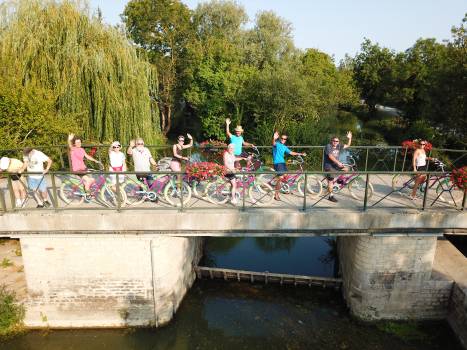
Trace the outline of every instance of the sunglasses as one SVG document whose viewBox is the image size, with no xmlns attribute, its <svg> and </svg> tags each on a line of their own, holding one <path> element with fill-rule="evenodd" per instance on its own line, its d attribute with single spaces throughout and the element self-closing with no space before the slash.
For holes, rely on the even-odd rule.
<svg viewBox="0 0 467 350">
<path fill-rule="evenodd" d="M 114 149 L 121 148 L 121 146 L 119 145 L 111 147 Z"/>
<path fill-rule="evenodd" d="M 286 141 L 288 139 L 286 138 L 281 137 L 283 138 L 280 139 Z"/>
<path fill-rule="evenodd" d="M 138 143 L 135 145 L 144 145 L 144 143 Z"/>
<path fill-rule="evenodd" d="M 425 146 L 427 144 L 425 143 L 421 143 L 422 146 Z"/>
</svg>

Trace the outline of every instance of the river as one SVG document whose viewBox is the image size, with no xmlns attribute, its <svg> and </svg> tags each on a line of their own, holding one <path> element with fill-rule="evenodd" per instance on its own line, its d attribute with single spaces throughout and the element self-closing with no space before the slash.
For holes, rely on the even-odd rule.
<svg viewBox="0 0 467 350">
<path fill-rule="evenodd" d="M 385 322 L 374 324 L 367 324 L 356 321 L 349 314 L 339 292 L 332 289 L 286 286 L 279 286 L 205 280 L 197 280 L 187 295 L 170 325 L 157 329 L 34 331 L 0 344 L 0 349 L 11 350 L 94 350 L 167 349 L 171 350 L 200 349 L 378 349 L 384 350 L 407 349 L 461 349 L 453 333 L 445 322 L 424 323 L 407 323 Z M 325 276 L 332 276 L 336 273 L 335 248 L 334 241 L 323 238 L 209 238 L 206 242 L 204 265 L 239 269 Z"/>
</svg>

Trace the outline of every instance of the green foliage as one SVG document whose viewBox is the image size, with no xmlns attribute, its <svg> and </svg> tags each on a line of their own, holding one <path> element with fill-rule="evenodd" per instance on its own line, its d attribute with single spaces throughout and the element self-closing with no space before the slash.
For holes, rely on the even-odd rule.
<svg viewBox="0 0 467 350">
<path fill-rule="evenodd" d="M 24 318 L 24 307 L 17 302 L 15 295 L 13 292 L 8 291 L 4 285 L 0 285 L 0 339 L 8 336 L 19 331 L 21 327 L 22 322 Z"/>
<path fill-rule="evenodd" d="M 13 264 L 8 258 L 3 258 L 3 259 L 0 264 L 0 265 L 2 268 L 6 268 L 14 265 Z"/>
<path fill-rule="evenodd" d="M 64 131 L 71 125 L 66 122 L 71 118 L 80 127 L 75 130 L 86 138 L 96 141 L 106 141 L 117 139 L 126 142 L 138 135 L 143 137 L 152 143 L 159 139 L 159 123 L 157 106 L 150 101 L 157 97 L 157 81 L 154 69 L 137 56 L 136 50 L 118 30 L 102 24 L 98 17 L 90 16 L 81 1 L 26 0 L 17 0 L 3 3 L 0 8 L 1 14 L 0 47 L 0 72 L 2 77 L 10 76 L 23 87 L 31 92 L 37 87 L 40 96 L 48 96 L 41 105 L 41 112 L 49 111 L 51 103 L 56 111 L 50 111 L 46 126 L 52 126 L 52 120 L 59 125 L 52 132 L 52 137 L 60 128 Z M 23 140 L 30 129 L 36 128 L 38 120 L 31 124 L 29 120 L 25 120 L 26 125 L 18 125 L 18 130 L 13 130 L 14 138 Z M 24 105 L 31 106 L 40 99 L 31 97 L 28 101 L 22 101 Z M 28 115 L 20 110 L 17 114 Z M 38 142 L 42 136 L 36 134 Z M 32 95 L 24 94 L 22 98 Z"/>
</svg>

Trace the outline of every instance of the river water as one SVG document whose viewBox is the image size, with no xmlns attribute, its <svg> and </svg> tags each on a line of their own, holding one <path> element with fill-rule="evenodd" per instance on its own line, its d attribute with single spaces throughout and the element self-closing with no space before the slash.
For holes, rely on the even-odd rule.
<svg viewBox="0 0 467 350">
<path fill-rule="evenodd" d="M 351 318 L 339 292 L 332 289 L 287 286 L 255 285 L 244 283 L 204 280 L 197 280 L 187 295 L 170 325 L 157 329 L 45 331 L 30 332 L 0 345 L 0 349 L 17 350 L 83 350 L 110 349 L 114 350 L 145 349 L 183 350 L 188 349 L 376 349 L 387 350 L 404 349 L 461 349 L 448 325 L 444 322 L 428 323 L 401 323 L 387 322 L 376 324 L 363 324 Z M 335 272 L 335 241 L 322 238 L 209 238 L 206 243 L 203 265 L 250 270 L 325 276 L 333 276 Z"/>
</svg>

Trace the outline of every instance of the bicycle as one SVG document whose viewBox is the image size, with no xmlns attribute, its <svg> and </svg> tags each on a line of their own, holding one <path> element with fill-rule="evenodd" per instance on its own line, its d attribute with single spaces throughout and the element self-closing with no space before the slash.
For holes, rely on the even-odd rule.
<svg viewBox="0 0 467 350">
<path fill-rule="evenodd" d="M 305 177 L 303 168 L 304 160 L 302 156 L 297 156 L 296 159 L 288 161 L 288 164 L 297 165 L 299 169 L 298 173 L 284 174 L 280 180 L 281 184 L 280 191 L 284 194 L 288 194 L 298 192 L 299 196 L 304 196 L 305 190 Z M 321 184 L 319 180 L 316 176 L 312 175 L 306 175 L 306 182 L 307 192 L 313 197 L 317 197 L 322 193 L 322 188 Z M 263 181 L 264 181 L 268 184 L 273 188 L 275 188 L 277 175 L 273 174 L 262 174 L 258 177 Z"/>
<path fill-rule="evenodd" d="M 259 202 L 263 204 L 269 203 L 274 198 L 274 192 L 271 186 L 266 183 L 257 180 L 255 176 L 251 174 L 236 176 L 235 180 L 237 187 L 236 198 L 238 201 L 242 199 L 242 196 L 245 196 L 247 191 L 250 201 L 255 204 Z M 225 204 L 231 197 L 232 185 L 230 179 L 223 178 L 210 183 L 209 184 L 206 189 L 207 199 L 214 204 Z"/>
<path fill-rule="evenodd" d="M 462 203 L 464 193 L 460 188 L 451 183 L 450 178 L 450 173 L 445 171 L 445 164 L 438 159 L 434 158 L 432 162 L 436 167 L 436 171 L 444 173 L 441 175 L 432 175 L 429 180 L 428 189 L 431 189 L 437 185 L 435 189 L 437 196 L 442 202 L 456 205 Z M 417 175 L 412 176 L 405 174 L 395 174 L 392 179 L 392 189 L 400 194 L 404 194 L 406 192 L 411 192 L 415 183 Z M 416 196 L 423 197 L 424 192 L 426 191 L 427 183 L 425 180 L 424 182 L 420 184 L 416 192 Z M 446 191 L 449 195 L 443 195 Z"/>
<path fill-rule="evenodd" d="M 112 188 L 109 178 L 102 174 L 98 174 L 96 181 L 90 186 L 89 193 L 85 191 L 83 179 L 76 175 L 68 175 L 61 179 L 61 185 L 59 189 L 59 197 L 68 205 L 73 203 L 82 204 L 83 202 L 90 203 L 94 197 L 98 203 L 99 202 L 108 207 L 117 207 L 119 201 L 120 199 L 120 203 L 126 203 L 126 197 L 124 192 L 120 187 L 118 195 Z M 97 171 L 93 169 L 88 169 L 89 174 Z M 121 197 L 118 199 L 117 196 Z"/>
<path fill-rule="evenodd" d="M 332 191 L 334 193 L 340 192 L 343 188 L 347 187 L 350 194 L 354 199 L 359 200 L 364 200 L 365 194 L 366 180 L 361 177 L 359 173 L 357 173 L 356 163 L 355 159 L 351 156 L 347 156 L 347 163 L 343 165 L 349 168 L 349 172 L 341 174 L 334 181 Z M 374 190 L 372 184 L 368 181 L 367 196 L 368 201 L 372 197 Z M 328 181 L 325 176 L 321 181 L 321 186 L 326 192 L 328 189 Z"/>
</svg>

